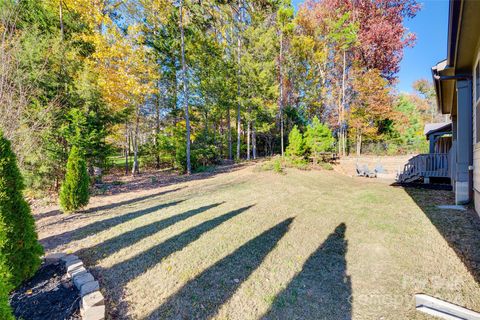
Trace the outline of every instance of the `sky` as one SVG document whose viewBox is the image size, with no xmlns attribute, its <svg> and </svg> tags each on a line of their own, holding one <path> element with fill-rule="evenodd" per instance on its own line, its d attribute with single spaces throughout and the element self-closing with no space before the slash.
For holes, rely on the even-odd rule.
<svg viewBox="0 0 480 320">
<path fill-rule="evenodd" d="M 411 86 L 414 81 L 421 78 L 425 78 L 431 81 L 431 67 L 440 61 L 446 58 L 447 52 L 448 10 L 448 0 L 428 0 L 419 2 L 422 4 L 422 10 L 418 13 L 416 17 L 405 22 L 406 27 L 418 37 L 414 47 L 405 49 L 398 76 L 399 81 L 396 88 L 401 92 L 410 92 L 413 90 Z M 302 0 L 293 0 L 294 7 L 298 7 Z"/>
</svg>

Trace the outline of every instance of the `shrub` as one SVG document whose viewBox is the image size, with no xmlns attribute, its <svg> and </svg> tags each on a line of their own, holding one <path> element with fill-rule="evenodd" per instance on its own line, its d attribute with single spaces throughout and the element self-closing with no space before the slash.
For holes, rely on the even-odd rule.
<svg viewBox="0 0 480 320">
<path fill-rule="evenodd" d="M 8 291 L 6 283 L 3 282 L 5 281 L 0 281 L 0 319 L 7 320 L 14 320 L 14 318 L 12 314 L 11 309 L 8 302 Z"/>
<path fill-rule="evenodd" d="M 260 166 L 260 170 L 263 171 L 273 171 L 280 174 L 284 173 L 283 169 L 283 165 L 282 158 L 278 156 L 276 156 L 274 157 L 268 161 L 265 162 Z"/>
<path fill-rule="evenodd" d="M 327 162 L 321 162 L 320 165 L 321 168 L 325 170 L 333 170 L 333 168 L 332 164 L 331 164 Z"/>
<path fill-rule="evenodd" d="M 317 117 L 314 117 L 312 124 L 308 125 L 307 129 L 305 133 L 305 145 L 306 149 L 314 155 L 321 152 L 326 152 L 331 151 L 333 147 L 334 141 L 331 130 L 325 125 L 321 123 Z"/>
<path fill-rule="evenodd" d="M 273 171 L 277 173 L 283 173 L 283 169 L 281 159 L 277 158 L 276 157 L 273 161 Z"/>
<path fill-rule="evenodd" d="M 64 181 L 61 188 L 60 195 L 60 205 L 64 212 L 71 212 L 87 205 L 89 201 L 89 178 L 84 158 L 77 147 L 73 146 L 70 152 L 67 164 L 67 170 Z"/>
<path fill-rule="evenodd" d="M 304 144 L 303 137 L 297 126 L 295 125 L 290 132 L 288 137 L 289 143 L 289 144 L 286 150 L 286 154 L 289 156 L 296 157 L 303 157 L 304 153 Z"/>
<path fill-rule="evenodd" d="M 16 157 L 11 148 L 10 142 L 4 138 L 0 131 L 0 282 L 3 282 L 7 288 L 0 288 L 4 290 L 15 287 L 33 275 L 39 267 L 41 262 L 40 257 L 43 253 L 43 249 L 38 242 L 35 228 L 34 219 L 31 213 L 30 208 L 23 196 L 24 183 L 16 162 Z M 4 306 L 0 306 L 3 312 Z M 0 304 L 4 303 L 0 300 Z"/>
<path fill-rule="evenodd" d="M 310 169 L 310 167 L 306 159 L 305 159 L 301 157 L 287 157 L 286 159 L 286 163 L 288 167 L 291 167 L 296 168 L 302 170 L 306 170 Z"/>
</svg>

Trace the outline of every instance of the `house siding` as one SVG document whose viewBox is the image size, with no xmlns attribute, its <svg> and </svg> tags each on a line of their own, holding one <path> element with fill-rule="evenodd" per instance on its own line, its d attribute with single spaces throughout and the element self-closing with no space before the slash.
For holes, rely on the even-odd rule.
<svg viewBox="0 0 480 320">
<path fill-rule="evenodd" d="M 473 199 L 476 212 L 480 214 L 480 146 L 479 135 L 477 135 L 478 126 L 477 121 L 480 117 L 477 117 L 477 113 L 479 112 L 480 104 L 480 92 L 477 92 L 478 84 L 477 85 L 478 78 L 477 71 L 478 73 L 477 65 L 479 62 L 480 51 L 477 44 L 475 59 L 472 64 L 473 68 L 472 69 L 473 82 L 472 85 L 472 101 L 473 105 L 472 112 L 473 153 Z"/>
<path fill-rule="evenodd" d="M 473 138 L 474 143 L 473 152 L 473 198 L 476 212 L 480 215 L 480 143 L 477 139 L 476 131 L 477 125 L 477 119 L 476 114 L 478 109 L 480 105 L 480 101 L 477 103 L 473 102 L 473 133 L 474 131 Z M 473 101 L 476 100 L 475 90 L 473 98 L 474 97 Z"/>
</svg>

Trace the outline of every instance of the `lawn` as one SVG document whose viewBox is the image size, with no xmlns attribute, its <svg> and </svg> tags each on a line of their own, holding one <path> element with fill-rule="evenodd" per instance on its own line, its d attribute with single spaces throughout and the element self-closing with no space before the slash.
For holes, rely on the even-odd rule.
<svg viewBox="0 0 480 320">
<path fill-rule="evenodd" d="M 86 212 L 65 216 L 54 211 L 37 213 L 37 223 L 41 240 L 50 252 L 61 250 L 79 254 L 101 283 L 102 291 L 107 299 L 107 311 L 111 319 L 211 319 L 429 319 L 414 310 L 414 293 L 423 292 L 480 311 L 479 260 L 476 252 L 480 246 L 478 223 L 469 212 L 437 210 L 434 205 L 450 201 L 451 194 L 445 191 L 408 190 L 377 181 L 348 177 L 332 171 L 302 171 L 289 168 L 284 175 L 258 170 L 258 164 L 226 172 L 196 177 L 163 185 L 161 177 L 150 181 L 158 181 L 158 185 L 136 189 L 126 192 L 96 197 Z"/>
</svg>

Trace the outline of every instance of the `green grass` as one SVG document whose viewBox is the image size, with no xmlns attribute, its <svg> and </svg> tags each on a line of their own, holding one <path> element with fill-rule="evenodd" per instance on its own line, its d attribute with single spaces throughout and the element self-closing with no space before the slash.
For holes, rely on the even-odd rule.
<svg viewBox="0 0 480 320">
<path fill-rule="evenodd" d="M 426 204 L 447 202 L 451 194 L 443 191 L 408 191 L 371 180 L 352 178 L 329 171 L 309 171 L 286 169 L 283 175 L 247 167 L 233 172 L 220 174 L 201 180 L 192 180 L 162 188 L 144 191 L 142 200 L 79 216 L 78 220 L 56 221 L 40 229 L 42 238 L 50 237 L 51 241 L 68 237 L 72 241 L 51 250 L 72 250 L 80 255 L 99 279 L 107 300 L 108 313 L 111 318 L 160 319 L 166 318 L 271 319 L 430 319 L 414 311 L 414 293 L 422 292 L 480 311 L 480 289 L 473 270 L 469 270 L 448 234 L 451 212 L 434 211 Z M 469 233 L 471 245 L 479 244 L 473 233 Z M 456 226 L 468 223 L 466 219 L 456 218 Z M 127 195 L 133 198 L 141 196 L 135 192 Z M 160 191 L 172 191 L 160 195 Z"/>
</svg>

